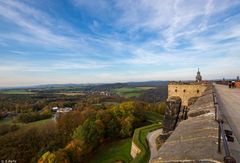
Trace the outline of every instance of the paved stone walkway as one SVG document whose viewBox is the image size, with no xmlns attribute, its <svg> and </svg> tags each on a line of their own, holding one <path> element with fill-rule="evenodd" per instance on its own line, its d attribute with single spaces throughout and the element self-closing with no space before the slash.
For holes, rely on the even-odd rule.
<svg viewBox="0 0 240 163">
<path fill-rule="evenodd" d="M 240 144 L 239 146 L 240 138 L 240 89 L 236 88 L 232 89 L 228 88 L 228 86 L 215 84 L 214 86 L 216 91 L 218 104 L 219 104 L 219 107 L 223 115 L 223 117 L 228 124 L 230 126 L 226 126 L 226 128 L 230 128 L 233 132 L 235 136 L 235 142 L 233 143 L 229 142 L 230 149 L 231 149 L 233 154 L 237 157 L 238 162 L 240 162 Z"/>
<path fill-rule="evenodd" d="M 159 130 L 156 130 L 152 132 L 148 133 L 147 137 L 148 143 L 150 150 L 150 157 L 149 162 L 152 162 L 152 159 L 156 158 L 158 156 L 158 152 L 157 148 L 156 139 L 160 134 L 161 132 L 162 134 L 162 129 L 157 129 Z"/>
</svg>

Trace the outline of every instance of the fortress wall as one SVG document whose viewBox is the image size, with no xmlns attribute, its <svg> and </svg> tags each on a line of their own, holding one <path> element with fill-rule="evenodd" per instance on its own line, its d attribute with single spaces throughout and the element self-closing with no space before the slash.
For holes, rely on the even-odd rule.
<svg viewBox="0 0 240 163">
<path fill-rule="evenodd" d="M 181 98 L 182 102 L 182 106 L 188 106 L 188 100 L 192 97 L 197 97 L 201 96 L 204 91 L 206 90 L 207 86 L 207 84 L 181 84 L 175 83 L 173 84 L 169 84 L 168 87 L 168 97 L 170 97 L 177 96 Z"/>
<path fill-rule="evenodd" d="M 134 159 L 141 151 L 136 144 L 132 141 L 131 151 L 131 155 Z"/>
<path fill-rule="evenodd" d="M 179 124 L 170 136 L 166 141 L 161 147 L 158 152 L 158 157 L 151 162 L 154 163 L 171 163 L 176 162 L 174 163 L 185 162 L 211 162 L 213 163 L 222 162 L 224 155 L 223 157 L 224 152 L 220 153 L 217 152 L 218 130 L 218 124 L 215 120 L 215 110 L 213 98 L 212 87 L 208 86 L 204 92 L 190 108 L 188 115 L 188 119 L 181 122 Z"/>
</svg>

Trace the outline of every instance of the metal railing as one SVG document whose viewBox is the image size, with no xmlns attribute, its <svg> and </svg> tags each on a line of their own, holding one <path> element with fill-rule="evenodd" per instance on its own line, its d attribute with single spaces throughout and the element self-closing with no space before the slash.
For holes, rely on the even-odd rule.
<svg viewBox="0 0 240 163">
<path fill-rule="evenodd" d="M 225 154 L 224 158 L 224 162 L 227 163 L 236 163 L 236 162 L 235 158 L 231 156 L 228 144 L 228 141 L 234 142 L 234 138 L 232 136 L 232 131 L 226 130 L 224 130 L 224 126 L 223 125 L 224 121 L 220 118 L 220 113 L 219 106 L 217 102 L 217 99 L 216 94 L 217 93 L 213 92 L 213 98 L 215 109 L 215 119 L 218 123 L 219 124 L 218 135 L 218 152 L 221 153 L 221 140 L 223 140 L 223 146 Z"/>
</svg>

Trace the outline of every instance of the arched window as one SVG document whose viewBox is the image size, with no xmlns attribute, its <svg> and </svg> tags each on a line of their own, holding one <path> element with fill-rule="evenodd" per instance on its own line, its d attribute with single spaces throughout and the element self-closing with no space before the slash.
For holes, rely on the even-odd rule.
<svg viewBox="0 0 240 163">
<path fill-rule="evenodd" d="M 199 90 L 197 90 L 197 93 L 199 93 Z"/>
<path fill-rule="evenodd" d="M 177 89 L 175 89 L 175 92 L 177 92 Z"/>
</svg>

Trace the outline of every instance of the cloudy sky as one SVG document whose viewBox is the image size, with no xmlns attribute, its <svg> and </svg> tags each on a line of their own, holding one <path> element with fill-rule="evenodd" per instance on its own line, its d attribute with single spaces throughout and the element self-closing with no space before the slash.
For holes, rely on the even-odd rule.
<svg viewBox="0 0 240 163">
<path fill-rule="evenodd" d="M 81 83 L 114 82 L 160 80 L 175 80 L 194 79 L 199 66 L 204 79 L 236 77 L 240 72 L 240 0 L 234 0 L 50 0 L 1 0 L 0 5 L 0 87 L 53 83 Z"/>
</svg>

